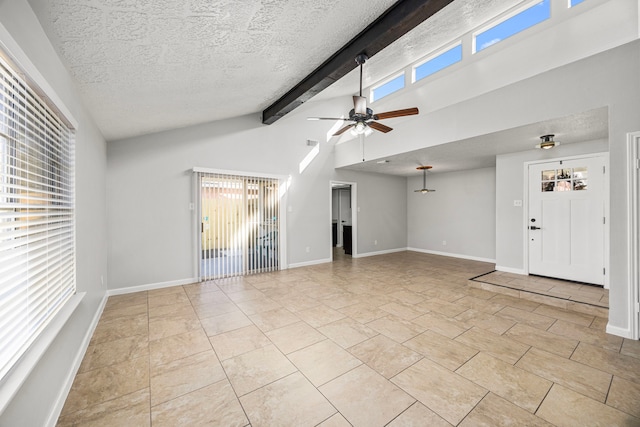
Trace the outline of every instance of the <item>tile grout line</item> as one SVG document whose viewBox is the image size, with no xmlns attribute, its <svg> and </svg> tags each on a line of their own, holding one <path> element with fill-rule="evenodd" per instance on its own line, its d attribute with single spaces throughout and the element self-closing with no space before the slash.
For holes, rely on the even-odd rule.
<svg viewBox="0 0 640 427">
<path fill-rule="evenodd" d="M 612 374 L 611 379 L 608 386 L 606 395 L 603 403 L 608 406 L 611 407 L 613 407 L 607 404 L 608 399 L 611 389 L 615 375 Z"/>
<path fill-rule="evenodd" d="M 533 414 L 537 416 L 537 413 L 542 406 L 547 397 L 553 388 L 557 383 L 553 381 L 549 381 L 551 382 L 551 385 L 545 394 L 545 395 L 541 400 Z M 539 417 L 539 418 L 543 419 L 540 417 Z"/>
<path fill-rule="evenodd" d="M 478 401 L 460 421 L 457 425 L 461 425 L 464 421 L 480 404 L 491 392 L 492 391 L 487 389 L 487 391 L 481 399 L 479 400 Z M 475 381 L 474 384 L 476 384 Z"/>
</svg>

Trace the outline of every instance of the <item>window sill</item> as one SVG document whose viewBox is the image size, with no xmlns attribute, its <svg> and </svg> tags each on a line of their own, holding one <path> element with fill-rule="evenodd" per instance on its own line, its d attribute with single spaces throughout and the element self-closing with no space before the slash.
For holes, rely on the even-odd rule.
<svg viewBox="0 0 640 427">
<path fill-rule="evenodd" d="M 0 415 L 6 408 L 22 386 L 45 353 L 76 309 L 84 297 L 86 293 L 75 293 L 64 306 L 29 349 L 0 383 Z"/>
</svg>

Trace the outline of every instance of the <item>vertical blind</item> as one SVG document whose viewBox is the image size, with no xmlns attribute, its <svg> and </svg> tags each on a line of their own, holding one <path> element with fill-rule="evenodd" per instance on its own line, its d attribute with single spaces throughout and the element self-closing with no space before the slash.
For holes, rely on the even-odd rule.
<svg viewBox="0 0 640 427">
<path fill-rule="evenodd" d="M 0 378 L 4 377 L 70 297 L 75 293 L 74 192 L 74 138 L 72 130 L 0 56 Z"/>
<path fill-rule="evenodd" d="M 198 180 L 200 188 L 201 237 L 200 280 L 205 280 L 277 270 L 279 263 L 279 184 L 278 179 L 207 173 L 198 173 Z"/>
</svg>

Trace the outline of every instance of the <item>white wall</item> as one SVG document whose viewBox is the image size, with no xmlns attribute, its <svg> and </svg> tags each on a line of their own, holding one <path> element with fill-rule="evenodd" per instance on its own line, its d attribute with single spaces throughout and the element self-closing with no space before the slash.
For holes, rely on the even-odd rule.
<svg viewBox="0 0 640 427">
<path fill-rule="evenodd" d="M 339 206 L 340 208 L 339 199 L 339 190 L 337 189 L 333 189 L 332 192 L 332 221 L 339 221 L 340 214 L 339 213 Z"/>
<path fill-rule="evenodd" d="M 406 178 L 376 174 L 366 174 L 349 171 L 343 171 L 339 173 L 349 176 L 358 181 L 357 191 L 358 195 L 358 222 L 357 227 L 358 255 L 402 249 L 407 248 L 407 213 Z"/>
<path fill-rule="evenodd" d="M 404 178 L 333 170 L 333 144 L 326 142 L 326 128 L 310 126 L 306 115 L 319 115 L 323 108 L 328 108 L 326 103 L 315 107 L 320 110 L 312 111 L 305 107 L 270 126 L 262 125 L 257 116 L 248 116 L 114 142 L 108 143 L 108 173 L 107 184 L 109 243 L 109 288 L 114 289 L 187 281 L 195 277 L 193 244 L 197 231 L 192 228 L 194 212 L 189 210 L 193 191 L 190 170 L 195 166 L 217 169 L 291 176 L 286 200 L 287 214 L 288 264 L 298 265 L 329 260 L 331 255 L 331 180 L 356 182 L 358 199 L 358 254 L 406 247 L 406 203 Z M 301 174 L 299 164 L 313 148 L 306 145 L 307 139 L 320 141 L 320 152 Z M 372 244 L 377 235 L 378 245 Z"/>
<path fill-rule="evenodd" d="M 410 177 L 407 183 L 408 238 L 408 248 L 415 250 L 436 253 L 450 254 L 454 256 L 491 261 L 495 259 L 496 239 L 496 171 L 494 167 L 456 172 L 427 174 L 427 188 L 437 191 L 424 194 L 413 192 L 422 188 L 422 177 Z"/>
<path fill-rule="evenodd" d="M 106 169 L 106 144 L 84 107 L 68 73 L 55 53 L 26 0 L 0 0 L 0 41 L 25 68 L 30 62 L 64 104 L 78 124 L 76 136 L 76 214 L 77 286 L 78 292 L 86 292 L 86 296 L 4 412 L 0 416 L 0 426 L 44 426 L 51 417 L 55 420 L 65 395 L 61 395 L 64 387 L 69 385 L 75 374 L 74 365 L 83 354 L 78 354 L 101 305 L 106 289 L 101 283 L 101 275 L 107 280 L 105 183 Z"/>
</svg>

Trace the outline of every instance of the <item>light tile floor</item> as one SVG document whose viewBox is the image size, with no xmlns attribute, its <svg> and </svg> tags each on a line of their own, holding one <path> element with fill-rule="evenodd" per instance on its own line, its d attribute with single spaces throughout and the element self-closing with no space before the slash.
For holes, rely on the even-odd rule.
<svg viewBox="0 0 640 427">
<path fill-rule="evenodd" d="M 61 426 L 326 426 L 506 426 L 535 426 L 640 425 L 640 343 L 605 334 L 606 319 L 468 286 L 468 279 L 494 269 L 492 264 L 407 252 L 357 259 L 346 257 L 329 264 L 110 297 L 57 423 Z"/>
</svg>

